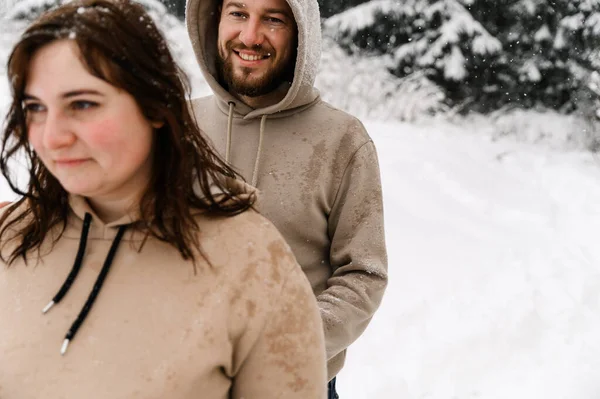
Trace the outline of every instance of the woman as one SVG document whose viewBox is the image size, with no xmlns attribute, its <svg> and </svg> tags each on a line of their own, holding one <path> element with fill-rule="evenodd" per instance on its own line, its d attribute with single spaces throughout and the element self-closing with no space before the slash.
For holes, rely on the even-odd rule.
<svg viewBox="0 0 600 399">
<path fill-rule="evenodd" d="M 4 133 L 0 169 L 22 199 L 3 209 L 0 218 L 0 252 L 4 264 L 0 269 L 0 395 L 1 399 L 50 398 L 324 398 L 325 350 L 319 313 L 311 288 L 277 230 L 251 208 L 255 195 L 234 179 L 235 173 L 218 158 L 200 134 L 188 110 L 184 86 L 164 39 L 142 7 L 128 1 L 86 0 L 66 4 L 42 16 L 25 31 L 7 62 L 13 97 Z M 7 162 L 19 154 L 25 154 L 29 168 L 29 185 L 21 191 L 11 179 Z"/>
</svg>

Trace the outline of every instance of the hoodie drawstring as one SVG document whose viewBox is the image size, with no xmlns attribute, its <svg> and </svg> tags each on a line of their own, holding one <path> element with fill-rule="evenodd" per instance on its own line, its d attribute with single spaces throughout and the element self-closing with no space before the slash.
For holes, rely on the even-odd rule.
<svg viewBox="0 0 600 399">
<path fill-rule="evenodd" d="M 66 353 L 69 343 L 75 336 L 78 330 L 85 320 L 95 301 L 98 294 L 101 289 L 112 264 L 116 252 L 127 226 L 124 225 L 119 227 L 117 234 L 113 241 L 103 266 L 89 295 L 85 303 L 76 319 L 67 333 L 61 349 L 61 356 Z M 45 315 L 55 304 L 59 303 L 69 290 L 80 270 L 87 243 L 87 238 L 92 219 L 91 214 L 86 212 L 84 219 L 80 242 L 76 258 L 72 269 L 59 291 L 48 305 L 42 311 Z"/>
<path fill-rule="evenodd" d="M 251 184 L 254 188 L 257 186 L 258 174 L 258 169 L 260 164 L 260 160 L 262 152 L 262 146 L 266 121 L 268 115 L 264 114 L 261 119 L 259 135 L 259 141 L 257 150 L 256 155 L 254 167 L 251 179 Z M 236 104 L 232 101 L 228 101 L 229 108 L 226 139 L 225 161 L 230 164 L 231 164 L 230 158 L 231 154 L 232 130 L 233 118 L 233 109 Z"/>
<path fill-rule="evenodd" d="M 254 168 L 252 176 L 252 181 L 251 185 L 255 187 L 257 186 L 258 174 L 258 170 L 260 162 L 260 159 L 262 151 L 262 145 L 264 133 L 264 129 L 266 122 L 267 116 L 266 114 L 262 116 L 260 125 L 259 140 L 256 156 Z"/>
<path fill-rule="evenodd" d="M 235 105 L 234 101 L 229 101 L 228 105 L 229 105 L 228 123 L 227 126 L 226 147 L 226 155 L 225 159 L 228 164 L 230 161 L 231 139 L 232 133 L 233 109 Z"/>
</svg>

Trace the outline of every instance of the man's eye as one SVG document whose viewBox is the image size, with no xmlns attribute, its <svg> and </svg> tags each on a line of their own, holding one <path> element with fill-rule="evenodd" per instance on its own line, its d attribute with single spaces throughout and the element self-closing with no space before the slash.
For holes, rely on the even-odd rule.
<svg viewBox="0 0 600 399">
<path fill-rule="evenodd" d="M 282 24 L 284 23 L 281 19 L 273 17 L 269 17 L 267 18 L 268 22 L 276 24 Z"/>
<path fill-rule="evenodd" d="M 75 101 L 71 104 L 71 108 L 74 110 L 85 110 L 97 107 L 98 105 L 97 103 L 89 101 L 79 100 L 80 101 Z"/>
<path fill-rule="evenodd" d="M 229 14 L 232 16 L 236 18 L 245 18 L 245 15 L 243 13 L 235 11 L 233 11 Z"/>
</svg>

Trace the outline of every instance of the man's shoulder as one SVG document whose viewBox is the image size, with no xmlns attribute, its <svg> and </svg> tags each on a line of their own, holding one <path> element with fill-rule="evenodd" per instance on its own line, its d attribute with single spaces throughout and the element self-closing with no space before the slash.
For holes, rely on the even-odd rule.
<svg viewBox="0 0 600 399">
<path fill-rule="evenodd" d="M 215 96 L 211 94 L 206 96 L 198 97 L 190 99 L 189 102 L 190 103 L 192 107 L 203 105 L 214 102 L 214 100 Z"/>
<path fill-rule="evenodd" d="M 336 136 L 336 134 L 341 137 L 343 136 L 347 138 L 350 136 L 360 141 L 370 141 L 371 139 L 362 121 L 357 117 L 325 101 L 321 100 L 316 104 L 305 112 L 306 123 L 311 125 L 320 130 L 326 129 L 329 137 Z"/>
<path fill-rule="evenodd" d="M 323 115 L 329 118 L 333 118 L 341 122 L 353 123 L 360 122 L 359 118 L 339 108 L 326 101 L 321 99 L 314 107 L 310 107 L 312 111 Z"/>
<path fill-rule="evenodd" d="M 210 127 L 216 120 L 214 116 L 217 115 L 218 107 L 215 95 L 209 95 L 207 96 L 199 97 L 188 100 L 188 106 L 196 121 L 201 130 L 209 137 L 212 130 Z"/>
</svg>

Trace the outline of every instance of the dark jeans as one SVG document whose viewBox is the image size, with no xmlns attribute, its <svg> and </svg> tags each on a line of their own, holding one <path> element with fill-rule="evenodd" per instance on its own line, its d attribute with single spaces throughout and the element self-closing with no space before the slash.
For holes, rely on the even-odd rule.
<svg viewBox="0 0 600 399">
<path fill-rule="evenodd" d="M 328 394 L 327 399 L 339 399 L 339 397 L 336 391 L 336 378 L 334 377 L 328 384 Z"/>
</svg>

